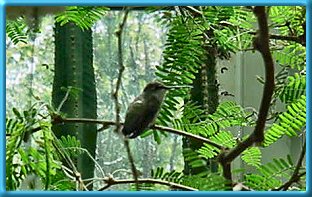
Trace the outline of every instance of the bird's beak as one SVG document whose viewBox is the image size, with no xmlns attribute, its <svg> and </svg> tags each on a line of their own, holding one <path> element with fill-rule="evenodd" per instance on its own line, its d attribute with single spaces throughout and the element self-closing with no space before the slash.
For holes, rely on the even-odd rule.
<svg viewBox="0 0 312 197">
<path fill-rule="evenodd" d="M 193 86 L 183 85 L 179 85 L 181 86 L 177 85 L 177 86 L 166 86 L 163 88 L 168 90 L 171 89 L 175 89 L 186 88 L 190 88 Z"/>
<path fill-rule="evenodd" d="M 170 86 L 164 86 L 163 89 L 168 90 L 172 89 L 172 87 Z"/>
</svg>

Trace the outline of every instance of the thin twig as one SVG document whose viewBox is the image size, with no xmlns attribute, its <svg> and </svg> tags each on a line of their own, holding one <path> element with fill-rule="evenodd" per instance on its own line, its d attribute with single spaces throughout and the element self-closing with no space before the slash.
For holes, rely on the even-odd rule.
<svg viewBox="0 0 312 197">
<path fill-rule="evenodd" d="M 125 71 L 125 67 L 123 64 L 123 55 L 122 38 L 124 27 L 126 23 L 129 12 L 129 8 L 126 8 L 125 11 L 123 19 L 116 34 L 118 43 L 118 55 L 119 71 L 116 86 L 115 93 L 114 91 L 113 97 L 115 102 L 116 118 L 116 128 L 114 132 L 119 133 L 121 129 L 120 114 L 120 105 L 118 99 L 118 95 L 121 84 L 122 76 L 124 69 Z M 131 151 L 128 139 L 124 138 L 124 144 L 127 151 L 127 153 L 131 168 L 134 180 L 138 181 L 138 174 L 135 166 L 133 157 Z M 139 186 L 137 181 L 136 184 L 136 190 L 139 190 Z"/>
<path fill-rule="evenodd" d="M 102 191 L 107 189 L 113 185 L 122 184 L 129 184 L 137 182 L 140 183 L 144 183 L 159 184 L 168 186 L 173 188 L 180 189 L 186 191 L 198 191 L 197 189 L 183 185 L 176 183 L 162 180 L 156 179 L 148 179 L 150 178 L 134 180 L 130 179 L 116 180 L 111 177 L 107 179 L 104 181 L 108 184 L 106 185 L 98 190 L 98 191 Z"/>
<path fill-rule="evenodd" d="M 95 119 L 81 118 L 68 118 L 56 117 L 56 119 L 54 119 L 52 123 L 54 124 L 71 123 L 85 123 L 98 124 L 103 125 L 107 127 L 108 126 L 116 125 L 116 122 L 112 121 L 100 120 Z M 123 123 L 120 122 L 121 126 Z"/>
<path fill-rule="evenodd" d="M 45 174 L 46 172 L 45 183 L 45 190 L 48 190 L 50 183 L 50 155 L 51 153 L 49 148 L 48 147 L 47 142 L 48 144 L 47 130 L 43 130 L 44 144 L 45 156 L 46 166 L 46 170 Z"/>
<path fill-rule="evenodd" d="M 119 91 L 121 84 L 123 72 L 125 70 L 125 66 L 123 64 L 123 57 L 122 36 L 124 27 L 128 16 L 129 10 L 130 9 L 126 9 L 125 12 L 122 23 L 119 26 L 119 28 L 117 32 L 116 33 L 118 44 L 118 57 L 119 71 L 117 79 L 115 92 L 112 95 L 115 102 L 116 123 L 116 127 L 115 131 L 118 133 L 119 132 L 121 127 L 120 120 L 120 104 L 118 100 Z"/>
<path fill-rule="evenodd" d="M 300 167 L 301 169 L 302 164 L 306 151 L 306 141 L 303 146 L 298 160 L 296 166 L 292 175 L 290 179 L 285 183 L 277 189 L 275 190 L 281 190 L 285 191 L 288 190 L 288 189 L 291 185 L 299 180 L 301 176 L 305 175 L 305 172 L 304 172 L 300 174 L 299 173 Z"/>
<path fill-rule="evenodd" d="M 103 177 L 105 177 L 105 174 L 103 170 L 97 161 L 93 157 L 89 152 L 87 149 L 79 147 L 80 148 L 74 147 L 67 147 L 63 149 L 65 150 L 69 149 L 75 150 L 77 149 L 82 151 L 87 154 L 90 159 L 94 162 L 95 166 L 96 167 L 97 167 Z"/>
<path fill-rule="evenodd" d="M 73 176 L 75 177 L 75 181 L 79 187 L 79 191 L 81 187 L 81 189 L 88 190 L 81 179 L 81 175 L 74 164 L 74 163 L 68 153 L 62 146 L 60 143 L 59 139 L 57 138 L 53 132 L 51 132 L 53 139 L 52 143 L 53 145 L 53 146 L 59 154 L 63 161 L 64 159 L 65 163 L 66 161 L 67 167 L 71 168 L 70 171 L 71 171 Z"/>
<path fill-rule="evenodd" d="M 273 34 L 269 34 L 269 39 L 277 40 L 288 41 L 292 41 L 300 44 L 304 46 L 305 46 L 305 39 L 304 41 L 301 37 L 295 36 L 289 36 L 279 35 Z M 258 33 L 256 32 L 247 32 L 252 35 L 256 35 Z"/>
<path fill-rule="evenodd" d="M 132 155 L 129 143 L 129 139 L 125 138 L 124 141 L 125 147 L 127 151 L 128 158 L 130 165 L 133 177 L 136 182 L 135 183 L 137 192 L 139 189 L 138 176 L 138 172 L 135 165 L 133 156 Z"/>
<path fill-rule="evenodd" d="M 64 104 L 68 98 L 69 96 L 70 90 L 71 92 L 71 88 L 70 86 L 67 90 L 65 95 L 58 107 L 56 111 L 58 112 L 56 113 L 59 113 Z"/>
<path fill-rule="evenodd" d="M 174 129 L 169 127 L 154 125 L 156 126 L 152 126 L 151 129 L 161 130 L 162 131 L 166 131 L 171 133 L 176 134 L 190 138 L 196 140 L 200 141 L 204 143 L 206 143 L 215 147 L 219 149 L 223 149 L 224 148 L 223 146 L 212 141 L 206 138 L 202 137 L 198 135 L 193 134 L 180 130 Z"/>
<path fill-rule="evenodd" d="M 180 130 L 175 129 L 168 127 L 157 125 L 155 125 L 150 128 L 153 129 L 163 131 L 175 134 L 193 139 L 199 141 L 203 143 L 206 143 L 215 147 L 219 149 L 223 149 L 224 147 L 221 145 L 206 138 Z M 93 119 L 81 118 L 63 118 L 59 117 L 55 120 L 57 121 L 53 121 L 54 124 L 69 123 L 85 123 L 100 124 L 105 126 L 105 127 L 109 126 L 113 126 L 116 125 L 116 122 L 112 121 L 102 120 Z M 120 122 L 121 125 L 124 125 L 122 124 L 124 123 Z"/>
</svg>

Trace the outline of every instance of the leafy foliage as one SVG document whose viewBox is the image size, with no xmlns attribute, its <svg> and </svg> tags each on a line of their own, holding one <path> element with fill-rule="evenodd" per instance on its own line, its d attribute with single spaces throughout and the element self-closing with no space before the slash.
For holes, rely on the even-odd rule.
<svg viewBox="0 0 312 197">
<path fill-rule="evenodd" d="M 251 125 L 255 122 L 252 118 L 251 113 L 247 112 L 240 107 L 242 106 L 240 106 L 234 102 L 230 101 L 225 101 L 227 102 L 220 103 L 215 113 L 208 115 L 207 120 L 203 122 L 203 125 L 207 125 L 204 127 L 206 128 L 199 133 L 204 136 L 210 136 L 218 132 L 219 130 L 229 128 L 235 126 L 244 126 Z"/>
<path fill-rule="evenodd" d="M 7 20 L 6 27 L 6 32 L 8 36 L 12 41 L 15 44 L 22 43 L 26 44 L 27 42 L 28 37 L 27 34 L 27 26 L 25 20 L 22 18 L 18 18 L 15 20 Z"/>
<path fill-rule="evenodd" d="M 252 189 L 260 191 L 265 190 L 270 190 L 276 188 L 277 188 L 282 185 L 283 181 L 289 179 L 291 175 L 291 171 L 295 168 L 294 167 L 293 163 L 290 157 L 288 155 L 287 160 L 281 158 L 279 159 L 273 159 L 273 161 L 259 167 L 258 169 L 258 173 L 245 175 L 245 180 L 244 184 Z"/>
<path fill-rule="evenodd" d="M 17 120 L 11 119 L 7 119 L 6 122 L 6 131 L 10 136 L 11 137 L 7 137 L 6 150 L 6 170 L 7 184 L 6 182 L 7 189 L 16 189 L 17 187 L 16 182 L 17 184 L 20 180 L 19 176 L 14 176 L 13 172 L 16 164 L 13 163 L 14 155 L 16 154 L 16 150 L 20 145 L 22 141 L 21 137 L 23 133 L 24 129 L 24 124 L 21 123 Z"/>
<path fill-rule="evenodd" d="M 251 147 L 247 149 L 242 153 L 241 159 L 249 165 L 253 166 L 258 167 L 261 165 L 261 156 L 262 158 L 261 152 L 259 148 L 260 147 Z"/>
<path fill-rule="evenodd" d="M 59 162 L 55 161 L 55 158 L 52 153 L 53 152 L 52 137 L 50 133 L 50 124 L 45 123 L 37 120 L 37 116 L 38 112 L 35 104 L 30 110 L 26 111 L 22 114 L 16 109 L 13 110 L 17 118 L 7 119 L 6 125 L 7 127 L 6 133 L 8 134 L 6 148 L 7 152 L 6 156 L 7 190 L 14 190 L 18 188 L 23 179 L 32 173 L 41 178 L 45 181 L 45 188 L 47 189 L 50 184 L 50 176 L 56 175 L 56 170 L 60 169 Z M 35 137 L 36 145 L 34 148 L 26 144 L 30 143 L 32 134 L 35 131 L 41 133 L 42 139 Z M 37 129 L 36 125 L 41 127 Z M 41 135 L 36 133 L 36 135 Z"/>
<path fill-rule="evenodd" d="M 272 51 L 273 58 L 281 65 L 285 67 L 287 67 L 298 70 L 302 70 L 305 69 L 306 55 L 305 51 L 306 53 L 305 47 L 300 44 L 296 43 L 292 43 L 294 44 L 286 44 L 286 46 L 284 46 L 282 50 L 276 50 Z"/>
<path fill-rule="evenodd" d="M 87 6 L 88 7 L 74 6 L 70 6 L 66 8 L 66 10 L 62 13 L 58 14 L 56 18 L 56 22 L 59 22 L 61 26 L 69 22 L 73 22 L 83 30 L 90 29 L 94 23 L 100 19 L 109 9 L 105 7 Z"/>
<path fill-rule="evenodd" d="M 189 132 L 195 134 L 201 135 L 205 137 L 211 137 L 216 134 L 220 131 L 226 129 L 236 126 L 243 126 L 252 125 L 254 122 L 250 112 L 247 112 L 241 108 L 242 107 L 232 101 L 227 101 L 220 103 L 215 113 L 206 115 L 202 109 L 198 105 L 192 104 L 187 104 L 182 107 L 183 113 L 183 117 L 175 119 L 174 125 L 177 129 L 181 129 Z M 218 136 L 214 139 L 217 140 Z"/>
<path fill-rule="evenodd" d="M 233 148 L 236 144 L 235 138 L 234 137 L 232 133 L 227 131 L 220 131 L 215 135 L 210 138 L 211 140 L 212 141 L 227 148 Z M 221 151 L 220 149 L 216 147 L 206 143 L 197 151 L 203 157 L 207 159 L 210 158 L 212 158 L 218 155 Z"/>
<path fill-rule="evenodd" d="M 183 184 L 184 184 L 191 187 L 197 188 L 198 190 L 205 191 L 224 191 L 229 189 L 229 187 L 225 178 L 220 175 L 214 174 L 210 174 L 205 177 L 203 177 L 196 175 L 192 176 L 188 176 L 183 179 Z"/>
<path fill-rule="evenodd" d="M 218 8 L 188 7 L 178 8 L 165 12 L 162 19 L 168 21 L 165 24 L 169 25 L 169 30 L 167 42 L 164 54 L 164 65 L 157 67 L 157 76 L 167 84 L 192 85 L 194 81 L 194 76 L 200 69 L 203 62 L 206 51 L 201 51 L 208 45 L 218 46 L 216 54 L 220 59 L 228 57 L 228 51 L 233 52 L 239 48 L 232 46 L 238 39 L 240 49 L 244 49 L 250 46 L 252 39 L 253 27 L 251 26 L 254 16 L 250 17 L 250 12 L 243 9 L 235 9 L 227 8 L 220 11 Z M 174 93 L 182 90 L 178 90 L 173 93 L 171 92 L 166 100 L 160 119 L 164 124 L 174 117 L 173 126 L 178 129 L 206 137 L 215 142 L 225 147 L 232 148 L 236 145 L 236 139 L 231 132 L 226 131 L 228 128 L 238 126 L 254 126 L 255 121 L 252 117 L 257 114 L 247 113 L 238 105 L 232 102 L 221 103 L 215 113 L 207 116 L 202 109 L 198 107 L 193 103 L 182 103 L 178 97 L 182 97 L 184 101 L 188 99 L 188 95 L 178 94 L 174 95 Z M 278 117 L 278 122 L 274 122 L 272 127 L 265 134 L 265 147 L 274 142 L 283 135 L 296 136 L 305 124 L 305 99 L 303 100 L 305 89 L 305 76 L 297 74 L 293 76 L 289 76 L 289 68 L 296 69 L 300 71 L 305 69 L 305 49 L 300 43 L 274 40 L 272 48 L 283 46 L 282 50 L 273 50 L 273 55 L 286 72 L 281 73 L 277 76 L 279 84 L 275 94 L 281 101 L 288 104 L 287 111 L 282 113 Z M 221 150 L 209 144 L 205 144 L 194 152 L 188 148 L 184 150 L 185 161 L 188 161 L 194 167 L 204 166 L 206 162 L 202 159 L 214 158 L 219 154 Z M 248 164 L 258 168 L 261 163 L 261 152 L 259 148 L 255 147 L 251 147 L 243 152 L 241 159 Z M 272 27 L 278 29 L 277 26 L 281 26 L 282 35 L 291 35 L 290 29 L 282 25 L 286 20 L 280 18 L 279 12 L 283 12 L 283 8 L 278 7 L 270 10 L 270 16 L 273 16 Z M 304 19 L 299 11 L 298 18 L 294 19 L 288 18 L 293 12 L 293 8 L 287 8 L 285 14 L 290 14 L 286 17 L 291 20 L 290 24 L 291 28 L 297 29 L 296 35 L 301 36 L 303 32 L 301 25 Z M 202 36 L 206 34 L 212 37 L 205 42 Z M 232 32 L 234 27 L 239 27 L 235 33 Z M 288 83 L 284 82 L 288 75 Z M 175 115 L 172 110 L 179 111 Z M 189 44 L 193 49 L 186 48 Z M 228 28 L 222 28 L 225 23 Z M 196 10 L 196 14 L 189 10 Z M 184 80 L 183 76 L 190 76 Z M 243 21 L 243 27 L 239 21 Z M 195 48 L 197 53 L 192 52 Z M 213 28 L 213 34 L 210 32 Z M 191 68 L 187 67 L 192 64 Z M 240 34 L 236 37 L 236 33 Z M 195 15 L 203 17 L 196 17 Z"/>
<path fill-rule="evenodd" d="M 270 7 L 269 12 L 269 16 L 272 21 L 271 27 L 280 31 L 280 35 L 285 36 L 296 37 L 298 41 L 289 42 L 280 40 L 276 40 L 272 42 L 273 48 L 277 48 L 277 50 L 272 50 L 273 56 L 280 65 L 298 70 L 303 70 L 305 67 L 306 58 L 305 49 L 305 36 L 306 32 L 305 28 L 306 24 L 305 18 L 306 12 L 306 8 L 298 6 L 273 6 L 275 7 Z M 283 44 L 283 48 L 278 48 Z"/>
<path fill-rule="evenodd" d="M 196 25 L 193 20 L 184 21 L 182 17 L 177 17 L 172 23 L 171 29 L 169 29 L 167 42 L 166 47 L 163 53 L 164 55 L 164 64 L 161 66 L 157 66 L 156 76 L 160 78 L 165 84 L 176 85 L 190 85 L 195 77 L 194 73 L 195 74 L 199 67 L 202 62 L 201 58 L 204 52 L 202 47 L 201 36 L 199 30 L 195 31 L 191 31 L 188 27 L 195 29 Z M 159 119 L 162 124 L 167 124 L 170 120 L 173 115 L 172 111 L 176 110 L 176 106 L 180 103 L 175 97 L 187 96 L 187 89 L 181 88 L 168 93 L 162 110 L 160 113 Z"/>
<path fill-rule="evenodd" d="M 105 15 L 109 8 L 101 6 L 83 6 L 85 7 L 77 6 L 68 6 L 64 12 L 60 13 L 56 16 L 56 21 L 63 25 L 69 22 L 73 22 L 83 30 L 90 29 L 96 21 L 97 21 L 104 15 Z M 27 25 L 24 18 L 20 17 L 15 20 L 8 20 L 6 26 L 6 32 L 8 36 L 12 41 L 15 44 L 22 43 L 26 44 L 28 39 L 28 36 Z"/>
<path fill-rule="evenodd" d="M 279 32 L 280 31 L 281 35 L 294 35 L 299 36 L 303 34 L 304 34 L 304 28 L 302 24 L 305 23 L 306 17 L 306 8 L 303 6 L 273 6 L 268 9 L 272 23 L 272 26 L 278 28 Z"/>
<path fill-rule="evenodd" d="M 212 141 L 222 146 L 229 148 L 233 148 L 236 144 L 236 137 L 230 132 L 225 130 L 232 128 L 236 126 L 244 126 L 253 124 L 254 121 L 250 113 L 244 110 L 238 105 L 234 102 L 230 101 L 227 101 L 220 104 L 214 114 L 205 114 L 201 108 L 197 105 L 190 103 L 188 103 L 182 107 L 181 111 L 183 112 L 183 116 L 174 120 L 173 125 L 175 128 L 206 137 Z M 185 150 L 185 159 L 195 165 L 194 167 L 200 167 L 197 165 L 204 165 L 202 158 L 206 159 L 215 157 L 222 151 L 218 148 L 209 144 L 205 144 L 199 149 L 198 149 L 197 153 L 193 153 L 189 150 Z"/>
<path fill-rule="evenodd" d="M 202 191 L 220 191 L 228 189 L 227 182 L 223 177 L 218 174 L 213 174 L 201 175 L 187 176 L 182 173 L 183 172 L 172 171 L 168 172 L 164 171 L 164 169 L 160 167 L 159 166 L 156 170 L 152 170 L 151 174 L 152 178 L 157 179 L 159 179 L 184 185 L 192 187 Z"/>
<path fill-rule="evenodd" d="M 297 73 L 295 73 L 294 76 L 289 76 L 288 79 L 288 83 L 284 85 L 283 89 L 281 91 L 280 96 L 280 100 L 285 103 L 288 104 L 298 99 L 303 95 L 305 95 L 306 85 L 306 77 L 305 75 L 301 75 Z"/>
<path fill-rule="evenodd" d="M 165 45 L 164 56 L 164 61 L 162 65 L 157 67 L 156 76 L 162 80 L 165 84 L 172 85 L 193 85 L 196 73 L 200 72 L 202 65 L 205 64 L 207 53 L 212 53 L 221 59 L 228 59 L 230 56 L 230 52 L 234 52 L 236 48 L 236 28 L 229 21 L 234 21 L 234 18 L 246 18 L 246 12 L 242 11 L 235 11 L 239 9 L 235 7 L 214 7 L 204 6 L 199 9 L 194 7 L 180 7 L 175 10 L 175 13 L 167 10 L 163 11 L 162 20 L 169 21 L 169 30 L 167 34 L 167 41 Z M 189 100 L 188 88 L 183 89 L 179 89 L 170 91 L 166 99 L 159 117 L 159 121 L 163 124 L 167 125 L 173 115 L 172 111 L 176 110 L 179 103 L 177 98 L 180 97 L 185 100 Z"/>
<path fill-rule="evenodd" d="M 39 120 L 38 115 L 42 109 L 35 104 L 31 108 L 21 114 L 17 109 L 13 109 L 15 117 L 6 120 L 6 142 L 6 179 L 7 183 L 6 186 L 7 190 L 18 190 L 33 189 L 40 190 L 44 189 L 46 190 L 51 189 L 53 190 L 57 188 L 58 181 L 62 180 L 63 184 L 72 185 L 72 183 L 66 177 L 61 168 L 62 163 L 60 159 L 58 149 L 55 149 L 55 142 L 58 141 L 51 132 L 51 123 L 44 120 Z M 33 188 L 30 184 L 36 184 L 39 186 L 40 180 L 43 182 L 44 188 Z M 72 145 L 75 139 L 71 139 Z"/>
<path fill-rule="evenodd" d="M 200 154 L 201 153 L 194 152 L 192 149 L 188 148 L 184 148 L 183 151 L 184 159 L 193 169 L 195 168 L 202 167 L 207 165 L 207 163 Z M 212 152 L 216 149 L 212 149 L 214 150 L 209 150 L 207 154 L 215 156 L 216 154 L 216 152 Z M 218 150 L 217 148 L 216 150 Z"/>
<path fill-rule="evenodd" d="M 75 157 L 79 156 L 82 152 L 83 151 L 79 148 L 81 148 L 81 144 L 79 140 L 76 137 L 68 135 L 68 136 L 64 137 L 66 136 L 61 136 L 60 143 L 61 146 L 65 149 L 69 149 L 72 150 L 68 153 L 70 153 L 70 156 Z"/>
<path fill-rule="evenodd" d="M 165 180 L 171 182 L 177 183 L 181 183 L 183 178 L 183 173 L 181 172 L 174 171 L 174 170 L 170 172 L 165 172 L 163 168 L 161 167 L 157 167 L 155 171 L 153 169 L 151 172 L 151 177 L 157 179 Z"/>
<path fill-rule="evenodd" d="M 282 113 L 278 116 L 279 122 L 277 123 L 273 123 L 273 125 L 267 130 L 265 132 L 264 146 L 268 146 L 275 142 L 285 134 L 291 137 L 299 135 L 297 133 L 297 132 L 301 132 L 306 123 L 306 98 L 303 94 L 299 99 L 292 103 L 287 106 L 287 111 Z"/>
</svg>

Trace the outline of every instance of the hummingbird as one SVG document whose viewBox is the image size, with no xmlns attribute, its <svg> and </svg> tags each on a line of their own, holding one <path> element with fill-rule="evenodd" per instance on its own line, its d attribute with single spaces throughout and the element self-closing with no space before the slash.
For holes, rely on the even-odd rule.
<svg viewBox="0 0 312 197">
<path fill-rule="evenodd" d="M 165 85 L 159 82 L 155 81 L 156 82 L 151 82 L 146 85 L 142 93 L 138 96 L 130 103 L 126 112 L 125 121 L 122 129 L 122 133 L 128 138 L 135 138 L 141 134 L 145 130 L 154 124 L 154 122 L 161 108 L 161 105 L 165 97 L 166 93 L 171 87 Z"/>
</svg>

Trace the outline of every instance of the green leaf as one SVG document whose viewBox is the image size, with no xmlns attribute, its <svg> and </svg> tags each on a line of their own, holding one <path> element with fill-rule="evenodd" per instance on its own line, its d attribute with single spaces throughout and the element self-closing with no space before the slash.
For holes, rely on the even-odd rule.
<svg viewBox="0 0 312 197">
<path fill-rule="evenodd" d="M 243 152 L 241 157 L 243 161 L 247 163 L 249 165 L 254 166 L 258 168 L 261 164 L 261 152 L 259 148 L 260 147 L 250 147 L 244 151 Z"/>
</svg>

